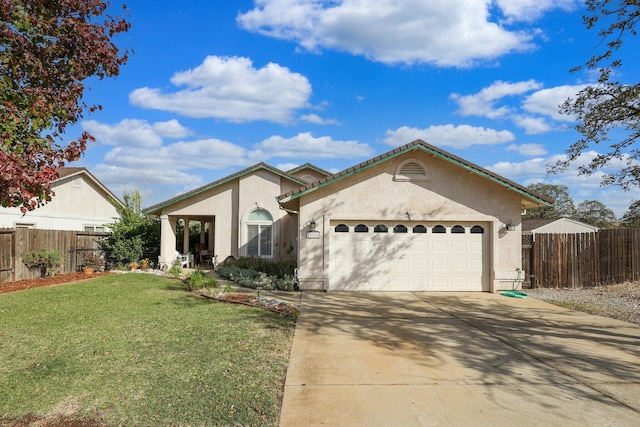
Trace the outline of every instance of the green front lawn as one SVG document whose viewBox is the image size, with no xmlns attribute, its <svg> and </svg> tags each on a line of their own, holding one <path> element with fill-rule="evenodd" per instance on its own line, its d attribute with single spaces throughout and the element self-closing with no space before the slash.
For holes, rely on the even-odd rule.
<svg viewBox="0 0 640 427">
<path fill-rule="evenodd" d="M 276 425 L 278 418 L 278 394 L 283 385 L 294 328 L 294 320 L 260 309 L 203 300 L 190 293 L 176 280 L 141 274 L 108 275 L 92 281 L 0 295 L 0 423 L 34 414 L 38 418 L 62 416 L 112 425 Z"/>
</svg>

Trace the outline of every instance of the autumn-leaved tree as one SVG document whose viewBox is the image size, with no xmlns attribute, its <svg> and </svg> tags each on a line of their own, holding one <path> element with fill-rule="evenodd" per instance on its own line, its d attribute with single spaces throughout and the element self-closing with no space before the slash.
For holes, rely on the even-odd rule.
<svg viewBox="0 0 640 427">
<path fill-rule="evenodd" d="M 123 18 L 105 14 L 110 3 L 98 0 L 0 0 L 0 205 L 7 207 L 20 206 L 23 212 L 37 208 L 51 199 L 50 182 L 58 178 L 57 169 L 69 161 L 77 160 L 85 150 L 87 142 L 92 141 L 92 136 L 85 132 L 78 138 L 63 144 L 62 137 L 66 128 L 81 119 L 85 113 L 99 109 L 100 105 L 86 105 L 82 100 L 85 79 L 94 76 L 101 78 L 119 75 L 120 66 L 127 62 L 127 51 L 120 52 L 112 40 L 117 34 L 127 31 L 131 25 Z"/>
<path fill-rule="evenodd" d="M 578 122 L 576 129 L 582 136 L 566 151 L 567 158 L 552 165 L 549 169 L 553 174 L 564 171 L 584 153 L 592 149 L 594 144 L 607 145 L 606 152 L 595 156 L 592 161 L 578 168 L 580 174 L 591 174 L 603 168 L 612 160 L 618 160 L 619 169 L 603 176 L 602 185 L 618 185 L 625 189 L 633 185 L 640 185 L 640 150 L 633 147 L 640 137 L 640 83 L 637 79 L 639 74 L 638 70 L 623 70 L 622 52 L 626 51 L 629 55 L 638 56 L 638 45 L 636 25 L 640 19 L 640 2 L 636 0 L 585 0 L 588 14 L 583 17 L 587 29 L 597 29 L 603 42 L 601 51 L 596 46 L 596 51 L 583 66 L 576 67 L 572 71 L 588 70 L 598 73 L 598 80 L 596 84 L 590 85 L 560 106 L 560 112 L 576 117 Z M 622 83 L 616 80 L 622 76 L 633 79 L 632 83 Z M 615 136 L 610 135 L 615 130 Z"/>
</svg>

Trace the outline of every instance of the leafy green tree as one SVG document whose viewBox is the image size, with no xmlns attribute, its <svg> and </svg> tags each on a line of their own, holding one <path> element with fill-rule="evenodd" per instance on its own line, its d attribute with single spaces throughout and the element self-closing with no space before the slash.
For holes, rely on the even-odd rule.
<svg viewBox="0 0 640 427">
<path fill-rule="evenodd" d="M 135 189 L 130 192 L 125 192 L 123 196 L 125 206 L 118 209 L 120 217 L 116 219 L 114 223 L 106 224 L 112 231 L 109 236 L 102 241 L 103 249 L 109 254 L 111 258 L 118 262 L 127 263 L 140 260 L 143 256 L 145 248 L 150 247 L 159 247 L 160 243 L 160 223 L 157 219 L 148 217 L 143 215 L 141 207 L 142 203 L 142 198 L 139 190 Z"/>
<path fill-rule="evenodd" d="M 526 213 L 523 217 L 526 219 L 539 218 L 561 218 L 559 217 L 572 218 L 575 216 L 575 207 L 574 202 L 569 193 L 568 187 L 564 185 L 559 185 L 540 183 L 534 183 L 536 184 L 529 185 L 528 188 L 546 196 L 553 198 L 555 202 L 553 206 L 528 209 Z"/>
<path fill-rule="evenodd" d="M 54 195 L 49 184 L 58 178 L 57 168 L 80 157 L 93 137 L 85 132 L 77 139 L 61 145 L 62 137 L 67 127 L 79 121 L 85 113 L 100 109 L 100 105 L 88 105 L 83 102 L 84 81 L 93 76 L 101 78 L 119 75 L 120 66 L 127 62 L 127 52 L 120 53 L 112 41 L 113 37 L 129 29 L 130 25 L 125 19 L 106 15 L 103 20 L 99 19 L 110 4 L 100 0 L 59 0 L 55 1 L 31 0 L 0 0 L 0 207 L 20 207 L 23 213 L 43 205 Z"/>
<path fill-rule="evenodd" d="M 623 62 L 620 57 L 624 41 L 630 39 L 634 46 L 627 50 L 632 55 L 637 55 L 637 46 L 635 38 L 637 34 L 636 25 L 640 17 L 640 2 L 636 0 L 586 0 L 588 15 L 582 17 L 587 29 L 599 28 L 599 35 L 602 39 L 604 49 L 597 50 L 584 65 L 573 68 L 573 72 L 582 70 L 597 71 L 599 75 L 597 84 L 590 85 L 560 106 L 561 113 L 577 117 L 578 124 L 576 128 L 582 137 L 566 151 L 568 157 L 549 167 L 550 172 L 557 173 L 565 170 L 584 153 L 592 149 L 592 145 L 602 144 L 607 146 L 606 153 L 597 155 L 589 164 L 578 166 L 579 174 L 589 175 L 603 168 L 612 160 L 617 160 L 622 165 L 619 170 L 603 175 L 602 185 L 617 185 L 626 189 L 633 185 L 640 185 L 640 150 L 632 148 L 640 136 L 640 83 L 624 84 L 614 79 L 624 75 L 621 69 Z M 609 133 L 615 130 L 616 133 L 612 143 Z M 637 79 L 637 69 L 630 74 L 633 79 Z"/>
<path fill-rule="evenodd" d="M 606 207 L 602 202 L 595 200 L 585 200 L 577 205 L 575 220 L 601 228 L 611 228 L 616 220 L 614 211 Z"/>
<path fill-rule="evenodd" d="M 632 201 L 629 207 L 621 219 L 622 224 L 626 228 L 640 228 L 640 200 Z"/>
</svg>

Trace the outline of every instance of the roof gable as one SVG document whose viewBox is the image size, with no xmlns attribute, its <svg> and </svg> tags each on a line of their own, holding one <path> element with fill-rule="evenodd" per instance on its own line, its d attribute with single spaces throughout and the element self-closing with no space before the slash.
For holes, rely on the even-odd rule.
<svg viewBox="0 0 640 427">
<path fill-rule="evenodd" d="M 306 163 L 297 167 L 287 171 L 288 174 L 292 175 L 301 172 L 305 170 L 312 170 L 325 176 L 329 176 L 333 175 L 329 172 L 325 170 L 310 163 Z"/>
<path fill-rule="evenodd" d="M 297 189 L 279 196 L 278 201 L 282 204 L 296 199 L 304 195 L 323 187 L 329 186 L 336 182 L 370 168 L 379 164 L 414 150 L 422 150 L 450 163 L 463 168 L 484 178 L 488 179 L 517 193 L 540 206 L 550 206 L 554 203 L 553 199 L 529 189 L 503 177 L 418 139 L 408 144 L 397 148 L 354 166 L 310 184 L 304 185 Z"/>
<path fill-rule="evenodd" d="M 84 167 L 61 167 L 56 170 L 58 174 L 59 178 L 52 183 L 59 183 L 62 181 L 75 176 L 83 175 L 97 187 L 100 191 L 104 192 L 108 199 L 117 207 L 124 207 L 124 203 L 104 185 L 92 174 Z"/>
<path fill-rule="evenodd" d="M 254 173 L 260 170 L 265 170 L 288 180 L 298 185 L 304 185 L 304 182 L 276 168 L 262 162 L 247 168 L 205 185 L 162 202 L 143 209 L 143 213 L 147 214 L 151 214 L 160 210 L 166 207 L 184 200 L 188 198 L 220 186 L 234 180 Z"/>
</svg>

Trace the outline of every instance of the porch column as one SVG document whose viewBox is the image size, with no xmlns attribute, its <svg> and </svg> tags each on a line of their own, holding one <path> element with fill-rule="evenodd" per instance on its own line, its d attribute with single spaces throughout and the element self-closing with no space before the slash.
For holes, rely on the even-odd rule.
<svg viewBox="0 0 640 427">
<path fill-rule="evenodd" d="M 216 250 L 217 249 L 215 243 L 215 217 L 212 217 L 210 222 L 209 223 L 208 247 L 210 251 L 212 256 L 212 260 L 215 255 L 217 255 Z"/>
<path fill-rule="evenodd" d="M 183 247 L 182 254 L 186 255 L 189 251 L 189 231 L 190 218 L 186 217 L 188 218 L 184 218 L 184 232 Z"/>
<path fill-rule="evenodd" d="M 207 223 L 205 221 L 201 220 L 200 221 L 200 243 L 204 245 L 205 243 L 206 245 L 205 236 L 205 227 Z"/>
<path fill-rule="evenodd" d="M 176 221 L 171 221 L 169 215 L 160 215 L 161 225 L 161 234 L 160 255 L 158 260 L 159 267 L 165 267 L 170 268 L 173 264 L 176 258 L 175 252 L 176 242 Z"/>
</svg>

